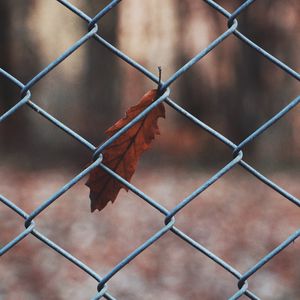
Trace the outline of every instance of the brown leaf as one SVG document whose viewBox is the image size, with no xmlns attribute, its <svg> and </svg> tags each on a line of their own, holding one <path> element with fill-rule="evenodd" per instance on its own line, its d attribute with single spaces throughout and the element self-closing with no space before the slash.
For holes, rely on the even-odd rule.
<svg viewBox="0 0 300 300">
<path fill-rule="evenodd" d="M 157 123 L 159 117 L 165 118 L 165 109 L 163 103 L 160 103 L 146 115 L 143 119 L 138 122 L 103 150 L 103 164 L 108 167 L 128 181 L 130 181 L 136 169 L 138 161 L 142 153 L 148 149 L 156 134 L 159 134 L 159 129 Z M 90 189 L 91 211 L 98 209 L 99 211 L 103 209 L 109 201 L 114 202 L 121 188 L 128 190 L 125 186 L 118 181 L 99 167 L 92 171 L 86 184 Z M 132 107 L 126 112 L 126 116 L 118 121 L 105 132 L 111 137 L 139 114 L 153 102 L 158 97 L 156 88 L 149 91 L 143 96 L 138 104 Z"/>
</svg>

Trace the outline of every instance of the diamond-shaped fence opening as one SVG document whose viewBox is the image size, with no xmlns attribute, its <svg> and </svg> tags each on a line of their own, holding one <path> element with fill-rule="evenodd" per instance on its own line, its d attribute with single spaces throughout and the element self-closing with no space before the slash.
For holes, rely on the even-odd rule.
<svg viewBox="0 0 300 300">
<path fill-rule="evenodd" d="M 34 237 L 51 250 L 57 253 L 95 280 L 95 293 L 92 299 L 115 299 L 114 290 L 110 288 L 110 281 L 131 262 L 137 261 L 137 256 L 153 245 L 163 240 L 170 234 L 207 259 L 211 264 L 215 264 L 229 274 L 237 285 L 236 292 L 228 298 L 232 300 L 244 297 L 251 299 L 263 299 L 252 290 L 249 280 L 256 275 L 261 273 L 264 266 L 274 259 L 276 255 L 286 250 L 300 235 L 300 229 L 287 236 L 269 252 L 243 272 L 238 270 L 209 249 L 194 239 L 176 224 L 176 217 L 184 214 L 184 210 L 194 203 L 196 197 L 214 187 L 225 177 L 239 166 L 242 170 L 278 195 L 291 203 L 296 211 L 300 203 L 298 198 L 287 191 L 262 174 L 245 160 L 243 154 L 244 148 L 258 137 L 263 138 L 267 130 L 299 104 L 300 96 L 293 99 L 287 99 L 288 104 L 270 118 L 238 144 L 235 143 L 185 109 L 172 99 L 171 85 L 193 66 L 224 42 L 229 37 L 234 37 L 276 66 L 293 80 L 299 81 L 300 75 L 294 70 L 239 31 L 238 16 L 248 9 L 255 9 L 254 0 L 245 1 L 234 11 L 230 13 L 217 2 L 209 0 L 204 1 L 211 9 L 222 15 L 227 21 L 228 27 L 213 41 L 177 70 L 167 79 L 160 84 L 161 96 L 123 128 L 98 147 L 73 130 L 37 104 L 32 88 L 64 61 L 91 40 L 95 41 L 114 55 L 137 70 L 142 76 L 155 83 L 159 83 L 159 78 L 132 58 L 128 56 L 107 40 L 101 34 L 100 20 L 107 14 L 112 13 L 121 1 L 113 0 L 93 17 L 89 16 L 69 1 L 57 0 L 57 5 L 62 5 L 69 13 L 73 14 L 87 23 L 87 30 L 75 43 L 28 81 L 24 83 L 19 80 L 17 75 L 0 68 L 0 75 L 20 89 L 20 99 L 16 100 L 14 105 L 4 112 L 0 117 L 1 122 L 5 122 L 21 109 L 31 109 L 88 149 L 94 157 L 94 161 L 87 166 L 67 183 L 49 196 L 47 200 L 38 203 L 31 212 L 26 212 L 20 207 L 14 203 L 14 199 L 7 199 L 4 195 L 0 195 L 1 205 L 13 211 L 24 219 L 25 229 L 12 238 L 9 242 L 1 246 L 0 251 L 1 255 L 8 253 L 15 247 L 30 236 Z M 184 199 L 177 201 L 170 210 L 163 206 L 163 202 L 146 194 L 143 190 L 128 182 L 105 165 L 102 161 L 101 152 L 127 130 L 144 117 L 162 101 L 178 114 L 202 130 L 206 131 L 213 139 L 225 145 L 232 154 L 231 158 L 200 185 L 192 191 L 187 191 Z M 149 231 L 151 236 L 144 239 L 139 246 L 135 247 L 128 256 L 114 264 L 107 272 L 98 273 L 88 265 L 79 260 L 72 251 L 68 251 L 57 244 L 40 229 L 36 220 L 38 216 L 42 219 L 44 213 L 60 200 L 63 207 L 63 195 L 66 193 L 95 168 L 101 168 L 124 185 L 149 208 L 156 211 L 161 221 L 157 229 Z M 144 299 L 142 294 L 139 299 Z M 126 283 L 134 285 L 134 282 Z"/>
</svg>

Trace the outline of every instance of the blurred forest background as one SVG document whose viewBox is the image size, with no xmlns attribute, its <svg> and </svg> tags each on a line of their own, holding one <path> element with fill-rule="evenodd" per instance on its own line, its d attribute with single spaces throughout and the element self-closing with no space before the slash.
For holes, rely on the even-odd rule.
<svg viewBox="0 0 300 300">
<path fill-rule="evenodd" d="M 237 144 L 280 110 L 299 94 L 299 82 L 232 35 L 171 85 L 171 98 L 201 120 Z M 235 169 L 180 215 L 178 221 L 188 233 L 241 271 L 245 271 L 290 234 L 299 227 L 299 218 L 293 205 L 240 169 Z M 91 39 L 31 88 L 32 100 L 56 118 L 97 146 L 106 139 L 104 131 L 123 115 L 126 109 L 137 102 L 144 93 L 155 86 L 150 80 L 95 41 Z M 167 78 L 227 29 L 227 20 L 203 1 L 187 0 L 125 0 L 99 21 L 99 35 L 155 74 L 161 65 L 163 80 Z M 0 181 L 1 193 L 29 212 L 46 199 L 90 162 L 92 153 L 25 105 L 0 125 L 0 150 L 1 160 Z M 116 204 L 107 208 L 107 213 L 89 215 L 88 192 L 83 183 L 76 186 L 43 214 L 38 223 L 49 237 L 104 274 L 162 225 L 162 218 L 130 193 L 121 192 Z M 133 183 L 170 209 L 211 176 L 232 157 L 231 151 L 220 142 L 168 107 L 167 118 L 159 121 L 162 134 L 154 143 L 152 150 L 143 157 Z M 55 0 L 13 0 L 0 2 L 0 66 L 25 84 L 87 32 L 87 24 Z M 156 245 L 112 281 L 113 291 L 122 299 L 227 299 L 236 289 L 231 277 L 204 257 L 170 235 Z M 4 256 L 0 263 L 1 282 L 0 299 L 85 299 L 92 295 L 96 284 L 84 274 L 77 275 L 74 267 L 30 237 Z M 255 2 L 239 16 L 239 30 L 256 43 L 295 70 L 300 70 L 299 52 L 300 46 L 300 4 L 298 0 L 264 0 Z M 250 163 L 294 195 L 299 196 L 300 130 L 299 106 L 243 149 L 245 160 Z M 295 262 L 299 260 L 299 243 L 253 279 L 254 290 L 265 299 L 300 299 L 300 269 Z M 22 221 L 7 209 L 0 207 L 1 245 L 12 239 L 22 227 Z M 4 77 L 0 77 L 0 115 L 19 101 L 19 90 Z M 101 0 L 74 0 L 70 2 L 92 17 L 111 1 Z M 216 1 L 231 13 L 244 1 Z M 34 256 L 35 264 L 27 266 L 29 253 Z M 140 216 L 139 211 L 145 211 L 146 216 Z M 144 230 L 136 234 L 138 226 Z M 63 280 L 66 288 L 59 285 Z M 5 220 L 11 214 L 10 222 Z"/>
<path fill-rule="evenodd" d="M 172 98 L 189 111 L 236 143 L 241 141 L 293 99 L 300 90 L 297 81 L 233 36 L 231 36 L 172 85 Z M 32 100 L 77 132 L 96 144 L 100 144 L 104 139 L 104 130 L 123 115 L 125 109 L 136 102 L 149 89 L 156 86 L 151 81 L 96 42 L 90 40 L 32 88 Z M 127 0 L 102 19 L 100 25 L 100 35 L 151 71 L 157 74 L 157 66 L 162 66 L 164 80 L 226 30 L 226 19 L 202 1 L 185 1 L 167 0 L 160 3 L 154 0 L 138 2 Z M 55 1 L 15 1 L 1 1 L 1 47 L 0 66 L 11 73 L 24 83 L 28 81 L 86 32 L 86 23 Z M 41 162 L 49 164 L 61 163 L 73 165 L 86 160 L 86 154 L 79 144 L 25 107 L 1 125 L 1 156 L 20 164 L 36 168 Z M 299 71 L 299 1 L 266 1 L 259 2 L 242 14 L 239 24 L 240 31 L 294 69 Z M 197 162 L 213 163 L 225 157 L 230 158 L 231 153 L 221 144 L 181 116 L 170 111 L 163 125 L 163 137 L 159 142 L 157 156 L 164 156 L 162 162 L 174 158 L 176 162 L 181 161 L 188 155 L 193 165 Z M 248 158 L 255 157 L 255 162 L 273 165 L 292 165 L 300 159 L 300 142 L 298 136 L 300 122 L 298 117 L 295 109 L 277 125 L 245 148 Z M 18 101 L 20 91 L 5 79 L 1 77 L 1 112 L 5 111 Z M 108 1 L 72 1 L 76 5 L 93 16 Z M 236 8 L 239 1 L 220 1 L 230 12 Z M 182 145 L 177 145 L 178 132 L 181 136 Z M 284 18 L 284 22 L 278 22 L 278 18 Z"/>
</svg>

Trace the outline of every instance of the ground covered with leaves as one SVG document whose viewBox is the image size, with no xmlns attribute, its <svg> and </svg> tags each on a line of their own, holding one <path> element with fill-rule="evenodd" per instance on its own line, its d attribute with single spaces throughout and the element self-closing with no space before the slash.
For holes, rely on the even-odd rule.
<svg viewBox="0 0 300 300">
<path fill-rule="evenodd" d="M 300 213 L 296 206 L 277 193 L 237 167 L 200 195 L 176 215 L 176 226 L 214 253 L 243 273 L 295 231 L 299 228 Z M 133 193 L 122 190 L 114 204 L 109 203 L 103 211 L 90 214 L 89 192 L 84 179 L 56 201 L 36 218 L 37 229 L 49 238 L 102 275 L 110 271 L 113 267 L 163 226 L 165 217 Z M 109 291 L 118 299 L 127 300 L 142 299 L 146 300 L 157 299 L 190 299 L 213 300 L 226 299 L 237 291 L 236 281 L 232 276 L 201 253 L 194 249 L 170 232 L 136 258 L 109 281 Z M 32 236 L 28 237 L 3 256 L 0 261 L 0 271 L 1 277 L 0 300 L 28 300 L 43 299 L 47 300 L 88 299 L 95 295 L 97 283 L 87 274 Z M 74 176 L 76 172 L 60 169 L 28 171 L 3 167 L 0 172 L 0 182 L 2 194 L 29 213 L 49 197 Z M 185 169 L 172 169 L 168 167 L 152 168 L 143 165 L 134 176 L 132 183 L 165 207 L 171 209 L 214 174 L 217 170 Z M 249 279 L 250 289 L 263 300 L 300 299 L 299 281 L 300 275 L 299 255 L 300 242 L 297 240 Z M 0 205 L 0 245 L 7 243 L 23 229 L 23 220 L 4 205 Z M 292 171 L 274 172 L 266 175 L 292 194 L 300 197 L 299 174 Z"/>
</svg>

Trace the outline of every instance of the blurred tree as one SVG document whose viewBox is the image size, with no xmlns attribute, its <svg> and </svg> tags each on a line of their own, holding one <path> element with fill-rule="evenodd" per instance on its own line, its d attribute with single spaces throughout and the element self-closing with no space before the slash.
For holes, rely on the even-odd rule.
<svg viewBox="0 0 300 300">
<path fill-rule="evenodd" d="M 162 79 L 166 80 L 170 75 L 176 71 L 178 39 L 177 35 L 178 27 L 180 21 L 177 13 L 176 2 L 172 0 L 161 1 L 157 0 L 148 1 L 128 0 L 119 5 L 118 45 L 122 51 L 143 66 L 158 76 L 158 66 L 162 66 Z M 122 72 L 121 76 L 122 88 L 124 97 L 123 110 L 133 104 L 145 93 L 147 89 L 155 87 L 157 85 L 152 83 L 141 73 L 127 64 L 121 64 Z"/>
<path fill-rule="evenodd" d="M 111 125 L 114 120 L 117 119 L 122 101 L 120 85 L 119 59 L 107 49 L 92 39 L 87 45 L 87 50 L 83 78 L 82 91 L 85 95 L 86 101 L 84 101 L 82 122 L 83 126 L 83 132 L 87 135 L 93 138 L 96 143 L 100 143 L 104 137 L 104 130 Z M 118 10 L 114 9 L 106 16 L 98 22 L 99 30 L 99 35 L 113 45 L 116 45 L 117 35 Z M 100 9 L 111 1 L 101 1 L 101 7 L 99 7 L 99 1 L 94 0 L 84 4 L 87 10 L 91 12 L 91 16 L 96 15 Z"/>
<path fill-rule="evenodd" d="M 27 25 L 27 20 L 31 17 L 32 9 L 34 6 L 35 0 L 22 1 L 18 0 L 12 1 L 0 1 L 0 38 L 1 42 L 0 53 L 0 66 L 8 72 L 24 83 L 34 76 L 39 69 L 39 58 L 38 53 L 33 51 L 35 44 L 29 31 Z M 4 121 L 0 128 L 1 138 L 1 144 L 6 153 L 16 152 L 16 145 L 22 142 L 22 151 L 26 151 L 26 141 L 29 135 L 29 120 L 27 115 L 20 109 L 17 113 Z M 2 77 L 1 80 L 0 97 L 1 113 L 5 112 L 17 103 L 20 99 L 19 87 L 18 89 L 8 80 Z"/>
<path fill-rule="evenodd" d="M 0 38 L 1 42 L 0 53 L 0 65 L 4 70 L 8 71 L 13 69 L 13 59 L 10 54 L 12 50 L 12 17 L 11 2 L 7 1 L 0 1 Z M 1 114 L 8 110 L 11 107 L 19 100 L 13 97 L 16 93 L 13 85 L 7 79 L 1 78 L 0 98 L 0 102 Z M 10 149 L 11 144 L 13 141 L 14 132 L 17 131 L 20 124 L 16 123 L 9 123 L 5 122 L 4 124 L 1 124 L 0 131 L 0 145 L 4 145 Z"/>
</svg>

